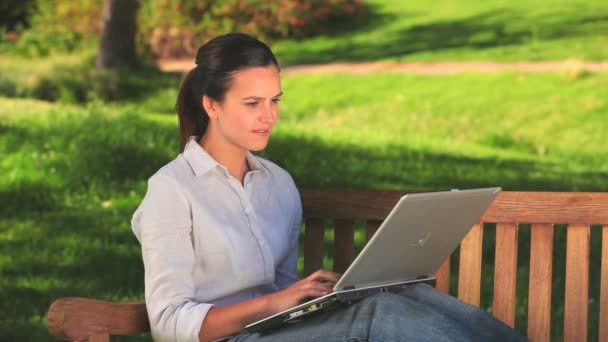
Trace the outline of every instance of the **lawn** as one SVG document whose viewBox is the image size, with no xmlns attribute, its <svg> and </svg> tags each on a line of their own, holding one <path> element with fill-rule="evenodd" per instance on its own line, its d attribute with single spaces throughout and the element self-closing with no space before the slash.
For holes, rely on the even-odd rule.
<svg viewBox="0 0 608 342">
<path fill-rule="evenodd" d="M 343 61 L 367 61 L 380 60 L 403 61 L 441 61 L 450 60 L 461 61 L 482 60 L 486 61 L 561 60 L 572 58 L 588 60 L 605 60 L 608 56 L 608 2 L 600 0 L 546 0 L 541 2 L 520 0 L 512 1 L 439 0 L 431 2 L 392 0 L 365 0 L 369 5 L 371 14 L 368 19 L 342 24 L 330 33 L 302 40 L 285 40 L 276 42 L 273 47 L 283 64 L 317 63 Z"/>
<path fill-rule="evenodd" d="M 299 186 L 432 190 L 500 185 L 506 190 L 553 190 L 608 191 L 608 148 L 605 143 L 605 133 L 608 129 L 608 73 L 588 74 L 572 80 L 558 73 L 544 74 L 501 73 L 434 76 L 391 74 L 355 75 L 305 75 L 284 77 L 281 117 L 267 150 L 261 153 L 289 170 Z M 174 76 L 169 87 L 161 87 L 131 101 L 108 103 L 94 101 L 82 106 L 25 99 L 0 98 L 0 174 L 0 214 L 0 340 L 50 340 L 45 323 L 46 310 L 53 299 L 62 296 L 81 296 L 112 300 L 141 300 L 143 296 L 143 271 L 138 243 L 130 231 L 129 218 L 145 192 L 147 178 L 178 153 L 176 118 L 172 112 L 179 76 Z M 524 297 L 517 306 L 517 328 L 525 332 L 526 303 Z M 491 278 L 485 278 L 482 291 L 482 308 L 490 310 Z M 525 280 L 527 255 L 520 255 L 520 281 Z M 562 322 L 553 322 L 553 337 L 559 339 Z M 523 226 L 519 242 L 526 244 L 528 231 Z M 491 258 L 483 264 L 491 275 Z M 559 294 L 560 272 L 554 272 Z M 563 244 L 563 237 L 556 233 L 557 244 Z M 597 330 L 590 330 L 590 340 L 597 336 Z M 492 242 L 491 226 L 485 240 Z M 597 297 L 590 310 L 597 310 Z M 600 247 L 594 241 L 592 254 Z M 563 310 L 557 301 L 555 312 Z M 555 261 L 558 269 L 563 262 Z"/>
</svg>

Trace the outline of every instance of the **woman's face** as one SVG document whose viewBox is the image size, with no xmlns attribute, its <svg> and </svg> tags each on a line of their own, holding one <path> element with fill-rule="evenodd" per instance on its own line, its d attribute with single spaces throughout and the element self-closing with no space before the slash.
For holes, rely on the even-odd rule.
<svg viewBox="0 0 608 342">
<path fill-rule="evenodd" d="M 263 150 L 267 146 L 270 134 L 278 118 L 279 106 L 279 99 L 282 94 L 279 71 L 275 65 L 263 67 L 256 67 L 244 69 L 234 74 L 232 84 L 226 93 L 223 102 L 213 102 L 214 112 L 212 120 L 221 136 L 229 143 L 244 150 L 255 151 Z"/>
</svg>

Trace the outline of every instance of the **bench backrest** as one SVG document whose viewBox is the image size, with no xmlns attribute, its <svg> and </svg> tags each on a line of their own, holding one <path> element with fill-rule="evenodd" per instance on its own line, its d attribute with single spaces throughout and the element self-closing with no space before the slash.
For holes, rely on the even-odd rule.
<svg viewBox="0 0 608 342">
<path fill-rule="evenodd" d="M 496 317 L 513 327 L 515 322 L 518 243 L 519 224 L 530 224 L 530 254 L 528 294 L 527 334 L 531 341 L 550 341 L 553 274 L 553 255 L 566 252 L 563 337 L 565 341 L 583 341 L 587 339 L 588 324 L 590 253 L 590 238 L 591 228 L 601 230 L 601 245 L 600 267 L 599 341 L 608 341 L 608 193 L 524 192 L 502 192 L 461 243 L 459 250 L 459 266 L 457 296 L 464 301 L 479 307 L 480 301 L 484 223 L 495 223 L 494 273 L 492 311 Z M 354 257 L 354 244 L 355 220 L 365 220 L 366 242 L 372 236 L 399 198 L 407 191 L 381 191 L 329 189 L 319 190 L 302 190 L 306 227 L 304 246 L 304 273 L 308 274 L 323 265 L 325 228 L 326 218 L 333 218 L 334 234 L 334 271 L 341 272 L 346 269 Z M 438 288 L 445 292 L 450 290 L 450 260 L 447 259 L 436 275 Z M 555 229 L 567 229 L 565 251 L 553 251 Z"/>
<path fill-rule="evenodd" d="M 583 341 L 587 340 L 590 258 L 590 240 L 591 228 L 601 233 L 601 254 L 592 262 L 600 267 L 599 302 L 599 341 L 608 341 L 608 193 L 502 192 L 460 245 L 459 252 L 458 272 L 450 272 L 450 259 L 446 260 L 436 275 L 438 288 L 447 293 L 450 288 L 450 276 L 457 276 L 457 296 L 463 301 L 479 306 L 481 290 L 484 223 L 496 224 L 492 312 L 498 318 L 512 326 L 515 322 L 518 243 L 519 224 L 530 224 L 530 254 L 527 315 L 527 333 L 531 341 L 549 341 L 551 328 L 551 304 L 556 295 L 564 298 L 564 321 L 563 332 L 565 341 Z M 353 259 L 355 252 L 355 232 L 357 226 L 365 225 L 365 242 L 372 236 L 395 203 L 407 191 L 323 189 L 302 189 L 301 193 L 305 220 L 304 249 L 304 275 L 322 267 L 326 252 L 326 223 L 333 222 L 333 269 L 339 272 L 344 271 Z M 75 340 L 108 341 L 110 335 L 136 334 L 149 330 L 144 303 L 112 303 L 90 299 L 60 298 L 52 304 L 48 314 L 49 330 L 55 337 Z M 565 289 L 563 294 L 552 294 L 552 286 L 556 275 L 552 274 L 553 256 L 566 252 Z M 567 233 L 565 251 L 553 251 L 555 229 L 566 229 Z"/>
</svg>

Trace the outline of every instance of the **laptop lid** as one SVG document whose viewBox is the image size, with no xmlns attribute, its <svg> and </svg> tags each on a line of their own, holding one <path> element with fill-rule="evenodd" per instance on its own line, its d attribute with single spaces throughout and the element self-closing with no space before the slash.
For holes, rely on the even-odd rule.
<svg viewBox="0 0 608 342">
<path fill-rule="evenodd" d="M 451 254 L 473 226 L 481 217 L 501 190 L 499 187 L 490 188 L 409 194 L 403 196 L 389 214 L 372 238 L 334 286 L 335 291 L 407 281 L 426 276 L 433 276 L 447 257 Z"/>
</svg>

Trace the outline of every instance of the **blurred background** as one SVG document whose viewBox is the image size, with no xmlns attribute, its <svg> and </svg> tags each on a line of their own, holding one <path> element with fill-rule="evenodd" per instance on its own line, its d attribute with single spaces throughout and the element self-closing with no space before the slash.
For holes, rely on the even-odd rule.
<svg viewBox="0 0 608 342">
<path fill-rule="evenodd" d="M 130 230 L 130 217 L 146 191 L 146 179 L 180 152 L 174 101 L 183 72 L 194 66 L 193 59 L 198 47 L 212 36 L 233 31 L 247 32 L 269 43 L 282 65 L 284 96 L 281 103 L 281 117 L 267 149 L 260 154 L 287 169 L 300 187 L 439 190 L 499 185 L 508 190 L 577 191 L 608 191 L 608 2 L 600 0 L 486 1 L 462 0 L 409 1 L 393 0 L 147 0 L 0 0 L 0 258 L 0 341 L 52 341 L 46 329 L 46 310 L 56 297 L 75 296 L 120 301 L 143 300 L 143 269 L 139 245 Z M 555 248 L 552 340 L 563 339 L 563 249 Z M 589 324 L 589 340 L 597 339 L 600 240 L 593 231 Z M 516 329 L 526 332 L 528 258 L 525 246 L 520 248 Z M 488 227 L 485 239 L 481 307 L 492 312 L 493 239 L 492 227 Z M 520 227 L 519 244 L 529 244 L 529 227 Z M 555 244 L 563 244 L 566 235 L 556 229 Z M 138 336 L 127 340 L 150 340 L 150 336 Z M 361 246 L 363 233 L 359 231 L 356 242 Z"/>
</svg>

